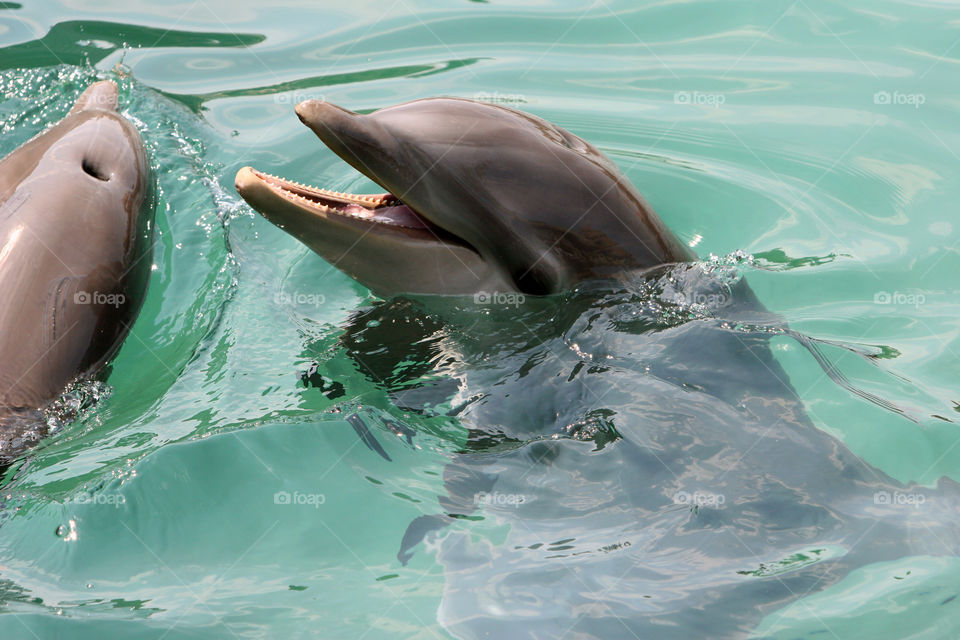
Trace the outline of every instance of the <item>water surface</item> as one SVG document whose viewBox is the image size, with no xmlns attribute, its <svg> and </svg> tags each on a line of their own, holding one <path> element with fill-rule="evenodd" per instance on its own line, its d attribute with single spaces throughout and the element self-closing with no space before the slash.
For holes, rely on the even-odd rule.
<svg viewBox="0 0 960 640">
<path fill-rule="evenodd" d="M 140 317 L 110 371 L 107 396 L 7 473 L 0 541 L 0 633 L 5 637 L 292 637 L 403 638 L 470 637 L 470 624 L 451 624 L 454 609 L 477 576 L 452 543 L 462 540 L 507 554 L 513 541 L 573 548 L 521 556 L 522 569 L 535 569 L 534 591 L 576 573 L 599 584 L 582 587 L 616 612 L 670 597 L 615 580 L 602 562 L 570 560 L 579 551 L 630 542 L 606 553 L 612 564 L 642 566 L 643 530 L 601 536 L 598 520 L 572 518 L 557 496 L 542 525 L 523 530 L 515 510 L 483 509 L 402 566 L 396 557 L 402 533 L 415 517 L 437 512 L 445 465 L 466 440 L 471 421 L 403 410 L 385 389 L 433 372 L 430 362 L 409 361 L 385 386 L 358 367 L 354 349 L 338 343 L 352 313 L 373 301 L 368 292 L 255 214 L 232 191 L 233 174 L 247 163 L 304 182 L 372 193 L 374 186 L 326 150 L 292 113 L 293 103 L 315 97 L 363 111 L 425 96 L 452 95 L 496 101 L 537 113 L 605 150 L 647 197 L 670 228 L 704 257 L 742 251 L 754 257 L 737 268 L 764 306 L 799 332 L 838 344 L 823 351 L 855 385 L 904 409 L 893 413 L 832 383 L 808 351 L 788 338 L 774 336 L 770 347 L 817 432 L 835 437 L 867 464 L 933 501 L 941 478 L 960 479 L 960 436 L 955 423 L 958 338 L 956 206 L 958 30 L 951 2 L 789 2 L 357 2 L 324 7 L 312 2 L 49 2 L 4 3 L 0 16 L 0 123 L 5 154 L 64 114 L 82 89 L 97 76 L 119 79 L 126 114 L 144 130 L 161 195 L 151 285 Z M 878 560 L 849 536 L 839 548 L 814 540 L 751 556 L 740 579 L 768 580 L 771 567 L 789 576 L 818 576 L 754 624 L 762 637 L 948 638 L 959 624 L 956 548 L 935 548 L 922 532 L 893 557 Z M 610 352 L 626 378 L 586 372 L 584 386 L 636 383 L 601 402 L 582 389 L 565 411 L 611 410 L 622 439 L 593 453 L 594 486 L 660 503 L 674 495 L 611 484 L 616 471 L 602 462 L 624 442 L 639 443 L 682 415 L 707 415 L 705 405 L 655 407 L 656 381 L 645 377 L 642 332 L 615 326 L 579 341 L 547 330 L 546 355 L 528 369 L 564 371 Z M 471 333 L 439 322 L 436 349 L 413 351 L 426 359 L 459 344 L 463 373 L 477 389 L 503 383 L 543 400 L 542 385 L 484 365 L 483 354 L 504 357 L 510 342 L 470 343 Z M 662 513 L 701 525 L 712 512 L 722 522 L 739 496 L 710 481 L 687 489 L 725 498 L 725 504 Z M 676 529 L 659 539 L 680 549 L 676 563 L 744 556 L 723 545 L 695 550 Z M 586 456 L 602 441 L 604 414 L 594 414 L 585 438 L 563 437 L 557 447 Z M 393 462 L 365 448 L 344 416 L 363 414 Z M 572 480 L 551 488 L 584 506 L 603 499 Z M 487 333 L 518 339 L 517 320 L 542 321 L 509 311 Z M 527 602 L 525 616 L 543 623 L 577 614 Z M 315 363 L 335 388 L 304 387 L 296 373 Z M 416 430 L 413 448 L 384 427 L 384 415 Z M 902 519 L 943 523 L 936 513 L 905 504 Z M 557 479 L 533 463 L 531 479 Z M 575 315 L 561 318 L 564 331 L 578 327 Z M 517 431 L 539 429 L 532 414 Z M 877 505 L 857 504 L 861 518 Z M 525 342 L 512 353 L 534 354 Z M 735 605 L 750 607 L 749 591 Z"/>
</svg>

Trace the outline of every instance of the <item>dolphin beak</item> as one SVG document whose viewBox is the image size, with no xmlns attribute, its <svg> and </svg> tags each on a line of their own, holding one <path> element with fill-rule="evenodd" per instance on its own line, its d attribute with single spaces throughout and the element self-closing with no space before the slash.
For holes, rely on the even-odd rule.
<svg viewBox="0 0 960 640">
<path fill-rule="evenodd" d="M 357 121 L 363 116 L 323 100 L 308 100 L 296 104 L 295 111 L 301 122 L 315 132 L 325 143 L 327 137 L 335 137 L 339 135 L 357 134 L 364 126 Z"/>
<path fill-rule="evenodd" d="M 311 99 L 298 103 L 295 108 L 295 111 L 300 120 L 309 127 L 313 128 L 315 123 L 328 123 L 332 124 L 338 121 L 348 120 L 358 117 L 356 113 L 344 108 L 322 100 Z"/>
<path fill-rule="evenodd" d="M 118 87 L 112 80 L 103 80 L 90 85 L 78 99 L 69 114 L 71 114 L 81 111 L 99 109 L 116 112 L 118 108 Z"/>
<path fill-rule="evenodd" d="M 389 186 L 380 182 L 377 177 L 380 172 L 375 170 L 384 158 L 391 157 L 390 148 L 395 145 L 393 138 L 377 124 L 364 116 L 325 101 L 317 100 L 307 100 L 298 104 L 295 109 L 296 113 L 300 120 L 316 134 L 325 145 L 346 162 L 388 191 L 395 187 Z"/>
<path fill-rule="evenodd" d="M 235 188 L 240 195 L 249 203 L 256 205 L 269 202 L 273 195 L 268 187 L 270 186 L 257 171 L 249 166 L 244 166 L 238 172 L 235 177 Z"/>
<path fill-rule="evenodd" d="M 375 226 L 385 233 L 396 232 L 408 237 L 414 235 L 424 242 L 464 245 L 463 241 L 442 229 L 404 203 L 380 176 L 384 173 L 396 174 L 397 160 L 392 152 L 397 140 L 372 119 L 324 101 L 308 100 L 296 105 L 297 116 L 339 157 L 385 189 L 387 193 L 371 195 L 345 193 L 309 186 L 261 172 L 251 167 L 242 167 L 235 176 L 235 188 L 245 200 L 271 222 L 287 230 L 311 224 L 350 226 L 365 233 Z M 304 231 L 304 237 L 309 237 L 311 232 Z"/>
<path fill-rule="evenodd" d="M 256 197 L 256 193 L 265 191 L 265 186 L 261 180 L 257 178 L 255 171 L 252 167 L 246 166 L 238 171 L 235 178 L 235 188 L 242 197 L 249 202 Z"/>
</svg>

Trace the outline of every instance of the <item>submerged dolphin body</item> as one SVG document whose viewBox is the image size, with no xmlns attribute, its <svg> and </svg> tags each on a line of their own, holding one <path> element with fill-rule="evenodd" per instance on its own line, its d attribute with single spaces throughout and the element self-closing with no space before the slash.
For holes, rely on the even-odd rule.
<svg viewBox="0 0 960 640">
<path fill-rule="evenodd" d="M 431 433 L 420 433 L 415 473 L 396 472 L 391 491 L 401 482 L 421 511 L 402 536 L 398 558 L 405 565 L 424 538 L 445 532 L 435 547 L 446 581 L 437 619 L 456 638 L 746 638 L 765 617 L 803 597 L 835 586 L 853 571 L 880 562 L 920 556 L 955 557 L 960 541 L 960 494 L 956 483 L 944 477 L 937 488 L 899 484 L 813 424 L 768 345 L 776 317 L 741 306 L 692 310 L 670 289 L 690 275 L 683 290 L 691 299 L 718 298 L 715 281 L 695 266 L 680 265 L 650 279 L 654 287 L 581 290 L 556 301 L 535 299 L 505 313 L 479 313 L 470 302 L 390 300 L 361 311 L 347 325 L 340 346 L 368 380 L 356 388 L 382 387 L 391 397 L 388 404 L 366 395 L 360 413 L 389 456 L 399 457 L 406 441 L 392 437 L 387 422 L 417 412 Z M 434 447 L 452 452 L 434 492 L 422 486 L 434 458 L 421 452 Z M 949 582 L 928 596 L 935 604 L 959 595 Z M 355 461 L 371 474 L 380 458 L 373 452 Z M 844 594 L 853 601 L 874 592 Z"/>
<path fill-rule="evenodd" d="M 0 461 L 6 462 L 47 431 L 40 411 L 74 379 L 95 373 L 118 349 L 141 304 L 149 268 L 149 225 L 152 201 L 149 167 L 143 142 L 136 128 L 117 112 L 118 90 L 112 81 L 102 81 L 89 86 L 63 120 L 19 147 L 0 162 L 0 437 Z"/>
<path fill-rule="evenodd" d="M 332 150 L 390 193 L 382 196 L 356 196 L 306 187 L 246 167 L 237 174 L 237 190 L 256 210 L 377 293 L 468 293 L 489 290 L 568 294 L 530 300 L 507 313 L 477 313 L 476 305 L 442 310 L 442 324 L 406 300 L 393 300 L 356 314 L 340 343 L 369 379 L 387 389 L 393 409 L 435 417 L 442 406 L 470 433 L 444 468 L 444 495 L 407 529 L 398 558 L 404 563 L 423 537 L 452 525 L 437 554 L 447 579 L 438 618 L 458 638 L 746 637 L 764 615 L 807 593 L 833 585 L 854 567 L 913 554 L 954 554 L 959 532 L 956 484 L 947 479 L 925 509 L 911 510 L 874 500 L 884 492 L 913 491 L 859 460 L 845 445 L 814 426 L 769 346 L 771 335 L 791 335 L 761 306 L 744 280 L 725 280 L 696 264 L 609 160 L 589 144 L 543 120 L 505 108 L 459 100 L 431 98 L 359 116 L 320 101 L 299 104 L 298 115 Z M 367 445 L 385 459 L 399 442 L 372 447 L 372 433 L 358 429 Z M 393 432 L 384 416 L 371 411 L 366 419 Z"/>
<path fill-rule="evenodd" d="M 257 211 L 376 293 L 387 296 L 399 293 L 453 294 L 495 290 L 540 294 L 564 291 L 582 280 L 614 277 L 668 263 L 692 259 L 692 253 L 673 236 L 612 161 L 586 141 L 538 117 L 499 106 L 458 99 L 436 98 L 413 101 L 361 116 L 326 102 L 308 101 L 297 105 L 297 115 L 329 148 L 389 193 L 377 196 L 361 196 L 308 187 L 245 166 L 236 176 L 237 191 Z"/>
</svg>

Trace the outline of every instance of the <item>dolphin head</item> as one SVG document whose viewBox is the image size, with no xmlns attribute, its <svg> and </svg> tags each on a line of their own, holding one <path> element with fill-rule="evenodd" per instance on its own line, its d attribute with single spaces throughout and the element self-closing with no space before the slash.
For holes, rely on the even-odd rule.
<svg viewBox="0 0 960 640">
<path fill-rule="evenodd" d="M 5 157 L 0 165 L 0 204 L 7 204 L 11 198 L 29 198 L 35 226 L 55 226 L 70 233 L 81 233 L 95 247 L 117 233 L 122 233 L 124 250 L 133 250 L 135 236 L 141 221 L 140 211 L 148 201 L 152 187 L 144 145 L 137 129 L 118 113 L 118 89 L 113 81 L 100 81 L 87 88 L 64 119 Z"/>
<path fill-rule="evenodd" d="M 139 131 L 117 110 L 117 86 L 109 80 L 91 84 L 65 118 L 0 160 L 0 297 L 7 302 L 0 310 L 0 405 L 36 407 L 55 397 L 70 380 L 101 365 L 117 350 L 141 303 L 150 267 L 148 226 L 152 209 L 150 169 Z"/>
<path fill-rule="evenodd" d="M 297 104 L 297 116 L 335 153 L 389 193 L 377 196 L 357 196 L 303 186 L 245 167 L 237 173 L 236 189 L 253 207 L 376 293 L 468 293 L 488 289 L 547 294 L 569 289 L 581 280 L 610 277 L 690 258 L 690 252 L 672 236 L 645 201 L 605 155 L 584 140 L 540 118 L 505 107 L 463 99 L 437 98 L 409 102 L 362 115 L 316 99 Z"/>
</svg>

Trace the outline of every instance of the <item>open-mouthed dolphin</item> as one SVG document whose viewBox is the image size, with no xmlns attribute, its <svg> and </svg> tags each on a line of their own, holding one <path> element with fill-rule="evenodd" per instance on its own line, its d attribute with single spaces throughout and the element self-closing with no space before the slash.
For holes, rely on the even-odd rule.
<svg viewBox="0 0 960 640">
<path fill-rule="evenodd" d="M 297 105 L 297 115 L 330 149 L 389 193 L 377 196 L 355 195 L 308 187 L 245 166 L 236 176 L 236 190 L 257 211 L 376 293 L 472 293 L 480 291 L 518 291 L 530 294 L 555 293 L 586 279 L 604 278 L 693 258 L 692 253 L 673 236 L 613 162 L 588 142 L 538 117 L 503 107 L 461 99 L 436 98 L 415 101 L 360 115 L 323 101 L 310 100 Z"/>
<path fill-rule="evenodd" d="M 297 106 L 298 116 L 337 154 L 390 193 L 362 197 L 307 187 L 245 167 L 236 175 L 237 190 L 255 209 L 376 293 L 569 292 L 512 309 L 509 315 L 443 308 L 444 318 L 467 319 L 469 330 L 424 320 L 417 306 L 396 298 L 355 314 L 340 341 L 361 372 L 391 395 L 376 412 L 367 404 L 347 420 L 380 461 L 411 438 L 393 425 L 414 411 L 428 418 L 453 416 L 469 435 L 444 468 L 444 495 L 413 521 L 400 543 L 399 561 L 406 564 L 419 542 L 438 529 L 448 529 L 436 558 L 445 568 L 445 590 L 437 618 L 456 638 L 746 637 L 763 616 L 807 593 L 835 585 L 854 568 L 909 555 L 953 555 L 958 539 L 957 484 L 946 479 L 928 495 L 873 468 L 813 423 L 769 346 L 771 335 L 795 335 L 762 308 L 743 279 L 728 282 L 691 261 L 692 253 L 676 240 L 608 159 L 583 140 L 543 120 L 505 108 L 456 99 L 429 99 L 359 115 L 311 100 Z M 881 498 L 897 494 L 929 500 L 929 508 L 908 510 Z M 376 443 L 367 422 L 402 437 Z M 430 301 L 437 307 L 460 304 L 454 298 Z M 821 361 L 826 373 L 843 384 L 842 376 Z"/>
<path fill-rule="evenodd" d="M 96 372 L 119 347 L 142 301 L 149 269 L 149 222 L 152 205 L 148 163 L 143 142 L 136 128 L 117 112 L 118 90 L 112 80 L 91 84 L 62 121 L 33 138 L 0 161 L 0 403 L 0 461 L 7 461 L 25 446 L 46 433 L 40 410 L 57 397 L 72 380 Z"/>
</svg>

